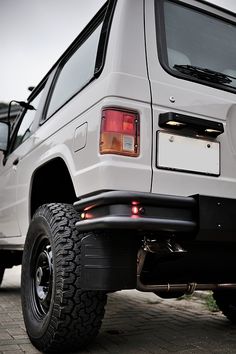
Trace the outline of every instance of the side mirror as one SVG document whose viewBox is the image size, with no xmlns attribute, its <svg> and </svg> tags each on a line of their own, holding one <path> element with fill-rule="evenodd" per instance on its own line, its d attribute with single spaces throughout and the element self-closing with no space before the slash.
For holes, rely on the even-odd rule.
<svg viewBox="0 0 236 354">
<path fill-rule="evenodd" d="M 10 132 L 10 124 L 6 122 L 1 122 L 0 120 L 0 151 L 6 152 L 6 151 L 8 147 L 9 138 Z"/>
</svg>

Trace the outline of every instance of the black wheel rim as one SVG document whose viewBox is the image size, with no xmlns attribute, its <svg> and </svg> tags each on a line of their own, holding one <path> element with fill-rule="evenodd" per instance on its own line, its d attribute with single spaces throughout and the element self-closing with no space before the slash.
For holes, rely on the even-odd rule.
<svg viewBox="0 0 236 354">
<path fill-rule="evenodd" d="M 48 312 L 50 308 L 52 296 L 53 274 L 53 263 L 51 246 L 49 241 L 47 237 L 41 237 L 38 241 L 35 247 L 34 252 L 34 259 L 32 268 L 32 278 L 33 305 L 35 311 L 38 317 L 44 317 Z"/>
</svg>

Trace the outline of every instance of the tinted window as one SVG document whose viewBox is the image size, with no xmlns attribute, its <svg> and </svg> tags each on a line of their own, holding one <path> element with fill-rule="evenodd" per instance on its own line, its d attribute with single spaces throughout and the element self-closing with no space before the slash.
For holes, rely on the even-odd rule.
<svg viewBox="0 0 236 354">
<path fill-rule="evenodd" d="M 58 78 L 56 82 L 55 87 L 51 99 L 48 110 L 47 117 L 49 117 L 56 111 L 73 96 L 83 88 L 94 76 L 95 64 L 100 34 L 102 25 L 100 25 L 87 39 L 67 61 L 64 65 L 61 70 Z"/>
<path fill-rule="evenodd" d="M 232 23 L 227 22 L 220 18 L 211 16 L 210 14 L 202 12 L 194 8 L 166 0 L 164 3 L 164 19 L 166 39 L 166 50 L 168 62 L 168 66 L 174 71 L 181 71 L 187 75 L 209 81 L 216 82 L 218 77 L 209 76 L 208 77 L 200 72 L 188 71 L 185 68 L 177 67 L 182 65 L 189 66 L 193 66 L 216 71 L 225 75 L 229 75 L 229 80 L 224 82 L 218 82 L 225 86 L 236 87 L 236 63 L 235 59 L 236 55 L 236 26 Z"/>
<path fill-rule="evenodd" d="M 35 111 L 37 110 L 40 100 L 43 90 L 29 103 L 35 108 L 35 110 L 27 110 L 24 115 L 19 126 L 15 140 L 12 150 L 14 150 L 28 138 L 31 134 L 31 129 L 33 122 L 35 114 Z"/>
</svg>

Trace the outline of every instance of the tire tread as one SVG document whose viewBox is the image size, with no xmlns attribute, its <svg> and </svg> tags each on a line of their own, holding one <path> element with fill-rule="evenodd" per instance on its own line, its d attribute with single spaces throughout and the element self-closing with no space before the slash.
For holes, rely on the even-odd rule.
<svg viewBox="0 0 236 354">
<path fill-rule="evenodd" d="M 38 339 L 30 338 L 33 344 L 39 349 L 45 352 L 62 352 L 75 350 L 89 343 L 91 339 L 96 336 L 100 328 L 102 319 L 104 315 L 106 302 L 106 294 L 98 291 L 82 291 L 80 288 L 80 273 L 81 269 L 80 262 L 80 256 L 81 240 L 84 235 L 79 233 L 75 227 L 75 224 L 78 220 L 79 215 L 71 205 L 55 203 L 51 203 L 40 207 L 35 214 L 32 220 L 33 223 L 42 218 L 48 222 L 54 239 L 54 253 L 53 257 L 55 264 L 54 269 L 56 282 L 55 286 L 56 292 L 49 326 L 41 338 Z M 31 251 L 29 249 L 26 254 Z"/>
</svg>

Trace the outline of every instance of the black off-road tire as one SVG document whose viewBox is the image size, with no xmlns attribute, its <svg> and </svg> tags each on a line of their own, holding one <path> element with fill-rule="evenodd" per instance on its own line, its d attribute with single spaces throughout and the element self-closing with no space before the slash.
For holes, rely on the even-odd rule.
<svg viewBox="0 0 236 354">
<path fill-rule="evenodd" d="M 98 334 L 104 314 L 104 309 L 106 302 L 106 294 L 98 291 L 81 291 L 80 286 L 80 276 L 81 268 L 80 261 L 81 235 L 74 226 L 80 216 L 71 205 L 54 203 L 41 206 L 36 212 L 30 225 L 25 244 L 22 266 L 22 281 L 21 285 L 22 307 L 25 324 L 28 335 L 33 345 L 42 352 L 49 353 L 71 352 L 80 348 L 87 344 Z"/>
<path fill-rule="evenodd" d="M 1 266 L 0 267 L 0 286 L 2 283 L 5 270 L 5 267 Z"/>
<path fill-rule="evenodd" d="M 213 294 L 214 299 L 215 299 L 217 305 L 222 312 L 232 323 L 236 324 L 236 291 L 215 291 Z"/>
</svg>

